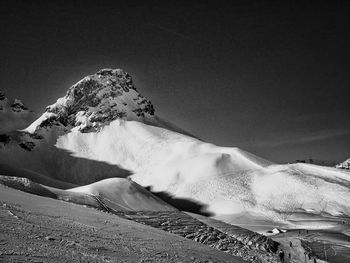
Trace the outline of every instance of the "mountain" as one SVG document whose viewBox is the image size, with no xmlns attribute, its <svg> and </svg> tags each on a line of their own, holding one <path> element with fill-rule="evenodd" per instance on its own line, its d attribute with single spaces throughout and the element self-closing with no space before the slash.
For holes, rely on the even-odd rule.
<svg viewBox="0 0 350 263">
<path fill-rule="evenodd" d="M 171 198 L 196 204 L 206 211 L 227 221 L 240 214 L 258 215 L 268 220 L 297 225 L 291 220 L 295 214 L 303 214 L 311 216 L 315 214 L 340 215 L 350 215 L 350 173 L 346 171 L 309 164 L 295 164 L 281 165 L 270 162 L 236 147 L 221 147 L 199 140 L 157 116 L 152 103 L 140 94 L 135 87 L 129 74 L 119 69 L 103 69 L 92 75 L 86 77 L 68 89 L 67 94 L 49 106 L 43 114 L 23 131 L 9 132 L 0 139 L 0 174 L 19 176 L 24 171 L 29 179 L 39 183 L 45 181 L 47 185 L 57 187 L 58 182 L 61 188 L 69 189 L 73 185 L 83 186 L 104 179 L 114 177 L 129 178 L 144 187 L 150 187 L 153 192 L 167 195 Z"/>
<path fill-rule="evenodd" d="M 4 93 L 0 91 L 0 133 L 8 132 L 19 129 L 23 129 L 27 127 L 31 122 L 35 120 L 36 114 L 25 106 L 21 100 L 17 99 L 11 100 L 6 97 Z"/>
</svg>

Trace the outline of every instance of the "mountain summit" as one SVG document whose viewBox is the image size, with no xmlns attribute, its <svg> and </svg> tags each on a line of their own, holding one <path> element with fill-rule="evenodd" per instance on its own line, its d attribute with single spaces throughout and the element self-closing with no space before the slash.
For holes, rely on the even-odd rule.
<svg viewBox="0 0 350 263">
<path fill-rule="evenodd" d="M 46 111 L 40 119 L 39 123 L 33 123 L 27 130 L 32 133 L 37 129 L 38 124 L 44 126 L 59 121 L 63 126 L 75 127 L 82 132 L 98 131 L 101 127 L 109 124 L 112 120 L 121 119 L 132 120 L 152 117 L 154 114 L 154 108 L 151 102 L 137 92 L 130 75 L 121 69 L 103 69 L 94 74 L 86 77 L 70 87 L 65 96 L 57 100 L 57 102 L 47 107 Z"/>
</svg>

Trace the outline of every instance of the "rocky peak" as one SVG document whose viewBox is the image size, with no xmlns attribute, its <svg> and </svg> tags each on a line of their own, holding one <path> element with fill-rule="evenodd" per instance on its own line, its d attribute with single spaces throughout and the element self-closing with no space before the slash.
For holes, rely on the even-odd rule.
<svg viewBox="0 0 350 263">
<path fill-rule="evenodd" d="M 49 116 L 41 126 L 45 126 L 54 122 L 59 122 L 65 126 L 67 125 L 76 127 L 83 132 L 94 131 L 116 119 L 121 118 L 130 119 L 134 119 L 146 117 L 150 117 L 154 115 L 154 108 L 151 102 L 137 92 L 130 75 L 121 69 L 102 69 L 96 73 L 84 78 L 69 88 L 65 96 L 58 99 L 56 103 L 47 107 L 46 112 L 47 116 Z"/>
<path fill-rule="evenodd" d="M 27 111 L 28 109 L 23 103 L 21 100 L 17 99 L 15 99 L 11 105 L 11 107 L 12 111 L 17 112 Z"/>
<path fill-rule="evenodd" d="M 22 101 L 18 99 L 14 99 L 12 103 L 9 103 L 9 99 L 6 97 L 4 92 L 0 91 L 0 110 L 5 111 L 5 112 L 10 110 L 11 111 L 15 113 L 20 113 L 24 111 L 29 111 L 27 107 L 24 105 Z"/>
</svg>

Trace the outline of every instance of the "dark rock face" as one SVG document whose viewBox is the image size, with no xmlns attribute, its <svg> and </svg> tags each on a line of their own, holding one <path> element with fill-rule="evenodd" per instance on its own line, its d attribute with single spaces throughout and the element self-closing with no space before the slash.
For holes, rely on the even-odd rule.
<svg viewBox="0 0 350 263">
<path fill-rule="evenodd" d="M 61 117 L 61 118 L 58 116 L 53 116 L 45 120 L 41 123 L 40 123 L 39 127 L 44 128 L 49 128 L 55 126 L 66 126 L 67 124 L 67 120 Z"/>
<path fill-rule="evenodd" d="M 19 146 L 24 149 L 28 151 L 32 151 L 34 149 L 35 145 L 33 142 L 24 141 L 24 142 L 19 143 Z"/>
<path fill-rule="evenodd" d="M 5 98 L 5 93 L 1 91 L 0 92 L 0 101 L 5 99 L 6 97 Z"/>
<path fill-rule="evenodd" d="M 28 134 L 30 138 L 37 140 L 39 140 L 43 139 L 43 136 L 35 133 L 31 134 Z"/>
<path fill-rule="evenodd" d="M 5 145 L 9 143 L 10 141 L 10 137 L 8 135 L 4 134 L 0 134 L 0 143 L 3 143 Z"/>
</svg>

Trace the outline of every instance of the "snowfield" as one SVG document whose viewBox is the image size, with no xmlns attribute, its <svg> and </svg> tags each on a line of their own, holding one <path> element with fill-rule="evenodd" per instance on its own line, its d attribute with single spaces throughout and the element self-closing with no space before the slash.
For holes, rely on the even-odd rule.
<svg viewBox="0 0 350 263">
<path fill-rule="evenodd" d="M 328 213 L 334 215 L 349 214 L 350 188 L 350 173 L 340 170 L 308 164 L 299 164 L 279 165 L 271 163 L 237 148 L 219 147 L 175 132 L 134 121 L 116 120 L 104 127 L 99 133 L 81 133 L 75 130 L 59 137 L 56 144 L 57 148 L 67 150 L 77 157 L 106 162 L 123 168 L 133 172 L 132 179 L 143 186 L 151 186 L 154 192 L 165 191 L 179 198 L 188 198 L 208 206 L 208 211 L 216 215 L 240 213 L 245 210 L 264 213 L 277 219 L 286 220 L 291 212 L 306 211 L 312 213 Z"/>
</svg>

